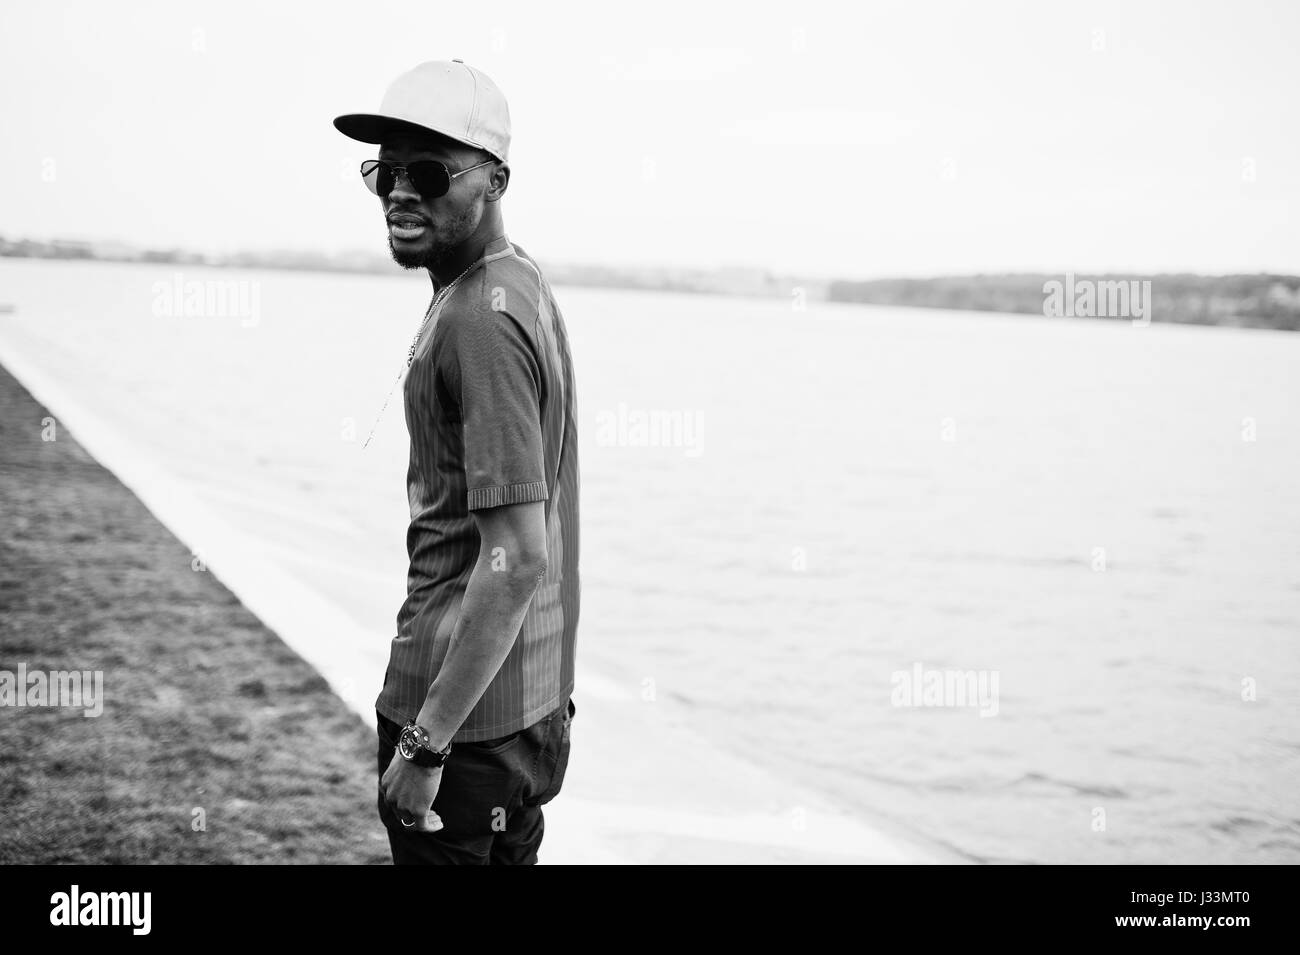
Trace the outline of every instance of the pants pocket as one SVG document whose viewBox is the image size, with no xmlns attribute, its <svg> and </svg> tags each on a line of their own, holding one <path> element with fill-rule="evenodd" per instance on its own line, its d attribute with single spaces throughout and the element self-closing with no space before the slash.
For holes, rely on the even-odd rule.
<svg viewBox="0 0 1300 955">
<path fill-rule="evenodd" d="M 577 710 L 571 698 L 562 717 L 557 733 L 552 737 L 554 749 L 553 771 L 546 787 L 538 799 L 538 805 L 542 805 L 553 799 L 560 791 L 566 774 L 570 756 L 572 719 Z"/>
<path fill-rule="evenodd" d="M 457 744 L 454 749 L 458 748 L 462 750 L 472 749 L 481 755 L 497 755 L 507 750 L 520 740 L 523 731 L 518 731 L 503 737 L 476 742 Z"/>
</svg>

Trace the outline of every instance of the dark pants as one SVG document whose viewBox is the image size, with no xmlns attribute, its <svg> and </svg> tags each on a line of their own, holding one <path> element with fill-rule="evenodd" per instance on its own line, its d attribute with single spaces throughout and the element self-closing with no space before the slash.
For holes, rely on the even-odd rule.
<svg viewBox="0 0 1300 955">
<path fill-rule="evenodd" d="M 528 728 L 503 738 L 473 743 L 455 743 L 445 763 L 439 789 L 432 808 L 443 821 L 443 829 L 429 834 L 404 827 L 380 792 L 378 802 L 380 817 L 388 832 L 394 864 L 536 864 L 544 827 L 542 807 L 560 791 L 569 759 L 571 722 L 576 709 L 570 700 Z M 401 726 L 378 714 L 378 771 L 380 780 L 392 760 Z"/>
</svg>

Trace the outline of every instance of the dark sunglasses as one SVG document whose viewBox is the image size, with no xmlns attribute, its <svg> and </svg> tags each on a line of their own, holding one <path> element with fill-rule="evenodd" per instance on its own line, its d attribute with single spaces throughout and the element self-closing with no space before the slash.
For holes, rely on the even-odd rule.
<svg viewBox="0 0 1300 955">
<path fill-rule="evenodd" d="M 452 174 L 444 163 L 432 160 L 419 160 L 404 164 L 391 163 L 383 160 L 372 159 L 364 161 L 360 168 L 361 175 L 368 189 L 377 196 L 387 197 L 396 186 L 396 174 L 400 172 L 405 175 L 413 188 L 424 199 L 441 197 L 449 191 L 452 180 L 496 161 L 492 159 Z"/>
</svg>

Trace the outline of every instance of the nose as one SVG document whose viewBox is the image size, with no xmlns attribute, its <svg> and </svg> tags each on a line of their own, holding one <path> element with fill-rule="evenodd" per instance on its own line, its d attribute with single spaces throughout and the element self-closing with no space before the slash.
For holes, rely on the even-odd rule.
<svg viewBox="0 0 1300 955">
<path fill-rule="evenodd" d="M 389 201 L 396 204 L 401 203 L 418 203 L 421 198 L 404 169 L 397 169 L 393 171 L 394 185 L 388 196 Z"/>
</svg>

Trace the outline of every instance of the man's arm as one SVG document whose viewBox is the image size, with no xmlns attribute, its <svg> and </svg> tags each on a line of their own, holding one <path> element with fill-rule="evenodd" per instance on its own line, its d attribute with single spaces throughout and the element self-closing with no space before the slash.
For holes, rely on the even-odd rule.
<svg viewBox="0 0 1300 955">
<path fill-rule="evenodd" d="M 436 749 L 443 749 L 480 699 L 507 656 L 521 628 L 525 613 L 546 569 L 545 503 L 539 501 L 471 511 L 481 536 L 480 553 L 469 580 L 446 658 L 428 693 L 415 721 L 430 733 L 430 744 Z M 442 768 L 423 768 L 395 753 L 381 781 L 381 790 L 404 824 L 412 826 L 414 831 L 433 832 L 442 828 L 442 821 L 431 809 L 440 785 Z"/>
<path fill-rule="evenodd" d="M 470 577 L 447 654 L 415 721 L 429 732 L 432 747 L 443 749 L 486 691 L 509 652 L 521 628 L 526 611 L 547 567 L 545 503 L 540 501 L 471 511 L 482 540 L 479 555 Z"/>
</svg>

